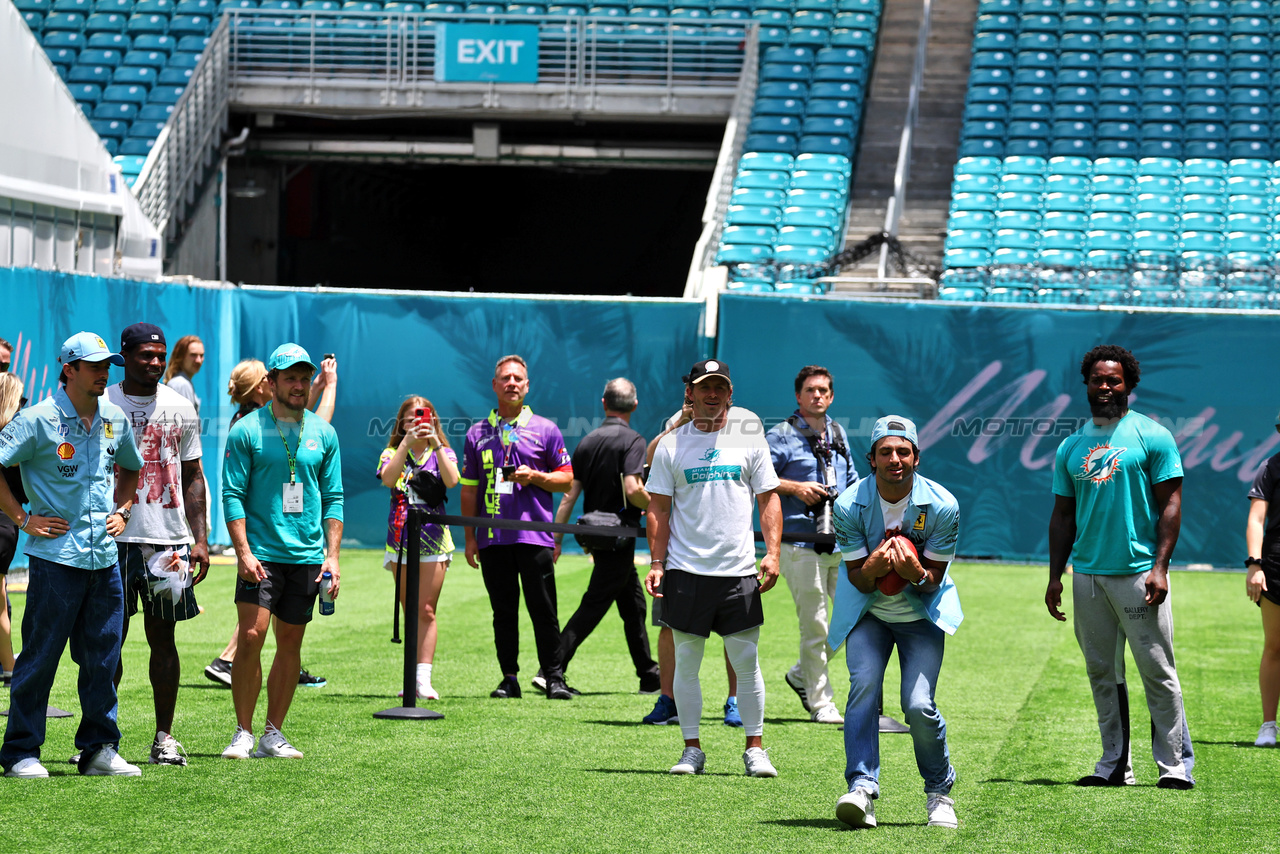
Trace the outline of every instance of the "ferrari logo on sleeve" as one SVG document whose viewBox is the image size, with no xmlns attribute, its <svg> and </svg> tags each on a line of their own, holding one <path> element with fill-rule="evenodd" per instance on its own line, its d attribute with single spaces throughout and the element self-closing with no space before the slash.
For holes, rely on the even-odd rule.
<svg viewBox="0 0 1280 854">
<path fill-rule="evenodd" d="M 927 511 L 921 511 L 914 522 L 913 530 L 918 531 L 924 531 L 927 519 Z"/>
<path fill-rule="evenodd" d="M 104 423 L 104 434 L 105 438 L 110 439 L 114 439 L 114 429 L 112 423 L 108 421 Z"/>
</svg>

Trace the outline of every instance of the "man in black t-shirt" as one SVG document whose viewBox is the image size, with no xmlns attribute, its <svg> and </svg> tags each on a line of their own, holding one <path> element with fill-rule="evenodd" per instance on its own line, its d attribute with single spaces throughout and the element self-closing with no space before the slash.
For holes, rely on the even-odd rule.
<svg viewBox="0 0 1280 854">
<path fill-rule="evenodd" d="M 581 440 L 573 454 L 574 478 L 557 511 L 556 522 L 567 523 L 580 492 L 584 499 L 584 512 L 616 512 L 624 526 L 638 527 L 642 513 L 650 501 L 642 481 L 646 447 L 643 437 L 628 426 L 637 404 L 636 389 L 628 379 L 618 378 L 607 382 L 602 399 L 606 417 L 604 423 Z M 634 566 L 634 539 L 629 539 L 625 547 L 612 550 L 593 549 L 594 568 L 581 604 L 561 632 L 561 656 L 565 669 L 578 647 L 615 603 L 623 621 L 626 640 L 640 683 L 640 693 L 656 693 L 659 689 L 659 669 L 652 657 L 645 623 L 647 603 Z M 558 559 L 563 535 L 555 534 L 555 554 Z"/>
</svg>

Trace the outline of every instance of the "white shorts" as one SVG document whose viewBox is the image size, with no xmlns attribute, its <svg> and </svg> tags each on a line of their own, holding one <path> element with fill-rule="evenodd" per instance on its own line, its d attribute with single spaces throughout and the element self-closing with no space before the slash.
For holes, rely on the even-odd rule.
<svg viewBox="0 0 1280 854">
<path fill-rule="evenodd" d="M 436 555 L 426 555 L 420 556 L 420 563 L 443 562 L 446 564 L 446 569 L 452 558 L 452 554 L 438 554 Z M 398 561 L 397 556 L 394 552 L 384 552 L 384 569 L 388 571 L 394 572 Z M 407 557 L 406 559 L 401 562 L 407 562 Z"/>
</svg>

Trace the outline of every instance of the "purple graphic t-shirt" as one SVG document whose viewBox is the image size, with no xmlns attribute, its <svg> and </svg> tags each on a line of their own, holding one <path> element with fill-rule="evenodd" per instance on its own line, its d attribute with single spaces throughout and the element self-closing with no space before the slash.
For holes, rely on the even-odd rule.
<svg viewBox="0 0 1280 854">
<path fill-rule="evenodd" d="M 566 449 L 561 432 L 552 421 L 536 415 L 526 406 L 513 421 L 501 421 L 494 410 L 485 420 L 473 425 L 466 434 L 461 484 L 477 487 L 476 515 L 506 519 L 545 522 L 555 521 L 552 493 L 540 487 L 503 482 L 501 467 L 525 465 L 532 469 L 548 473 L 571 469 L 571 458 Z M 476 528 L 478 547 L 523 543 L 549 547 L 554 545 L 552 534 L 543 532 Z"/>
</svg>

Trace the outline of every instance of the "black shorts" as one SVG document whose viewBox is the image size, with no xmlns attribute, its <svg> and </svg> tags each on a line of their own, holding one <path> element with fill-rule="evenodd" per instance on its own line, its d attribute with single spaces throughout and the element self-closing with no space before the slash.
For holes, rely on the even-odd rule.
<svg viewBox="0 0 1280 854">
<path fill-rule="evenodd" d="M 119 569 L 121 575 L 127 618 L 139 612 L 139 597 L 145 614 L 157 619 L 172 622 L 191 619 L 200 613 L 192 585 L 182 589 L 175 601 L 172 590 L 165 586 L 165 579 L 152 573 L 149 568 L 153 556 L 159 552 L 178 552 L 181 558 L 190 565 L 190 546 L 183 544 L 170 546 L 128 542 L 118 543 Z M 193 577 L 197 570 L 192 568 Z"/>
<path fill-rule="evenodd" d="M 302 625 L 311 621 L 319 587 L 320 564 L 287 564 L 262 561 L 262 565 L 267 575 L 266 579 L 257 583 L 246 582 L 243 578 L 237 577 L 235 601 L 255 604 L 267 609 L 278 619 L 289 624 Z"/>
<path fill-rule="evenodd" d="M 0 575 L 7 574 L 13 559 L 17 554 L 18 526 L 6 515 L 0 512 Z"/>
<path fill-rule="evenodd" d="M 723 636 L 733 634 L 760 626 L 763 622 L 763 613 L 758 581 L 754 575 L 733 577 L 705 576 L 678 570 L 668 570 L 664 575 L 662 586 L 663 597 L 662 618 L 665 625 L 675 630 L 706 638 L 713 631 Z"/>
<path fill-rule="evenodd" d="M 1262 564 L 1266 589 L 1261 592 L 1262 597 L 1267 599 L 1280 606 L 1280 552 L 1272 551 L 1263 555 Z M 1261 603 L 1258 601 L 1259 608 Z"/>
</svg>

